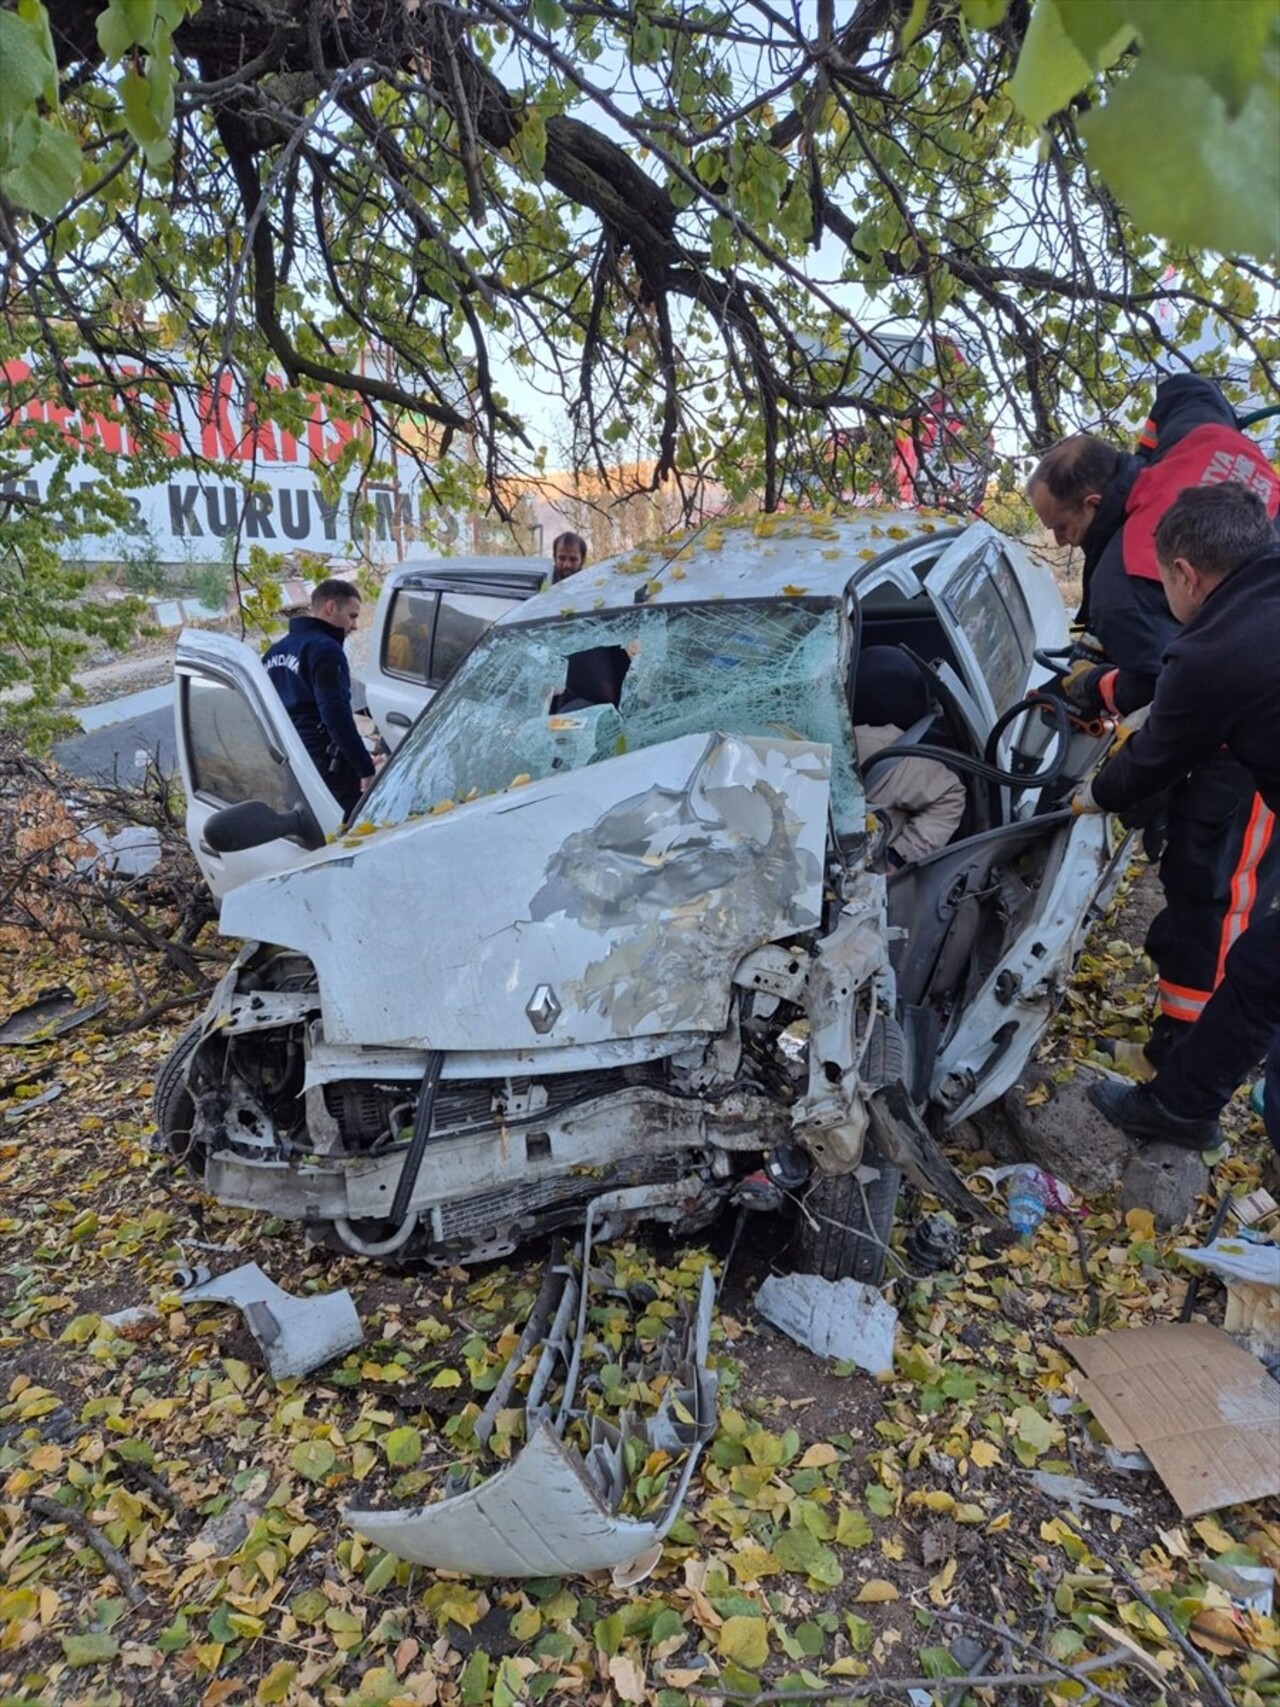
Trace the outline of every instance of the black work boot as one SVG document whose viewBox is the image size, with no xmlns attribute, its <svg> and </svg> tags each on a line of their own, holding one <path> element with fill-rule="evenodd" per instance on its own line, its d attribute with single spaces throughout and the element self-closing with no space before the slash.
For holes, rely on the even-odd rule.
<svg viewBox="0 0 1280 1707">
<path fill-rule="evenodd" d="M 1153 1071 L 1158 1071 L 1164 1064 L 1174 1049 L 1193 1029 L 1192 1022 L 1175 1020 L 1160 1012 L 1153 1022 L 1150 1035 L 1143 1052 Z"/>
<path fill-rule="evenodd" d="M 1125 1086 L 1112 1082 L 1101 1082 L 1088 1087 L 1087 1098 L 1111 1124 L 1139 1143 L 1159 1142 L 1194 1151 L 1213 1149 L 1221 1142 L 1221 1132 L 1217 1120 L 1209 1117 L 1186 1117 L 1175 1114 L 1163 1105 L 1148 1085 Z"/>
</svg>

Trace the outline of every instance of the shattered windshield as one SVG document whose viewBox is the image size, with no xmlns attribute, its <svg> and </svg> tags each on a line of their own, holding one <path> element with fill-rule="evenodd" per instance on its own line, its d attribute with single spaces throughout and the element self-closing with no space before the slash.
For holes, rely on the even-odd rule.
<svg viewBox="0 0 1280 1707">
<path fill-rule="evenodd" d="M 370 798 L 367 817 L 381 824 L 397 823 L 450 802 L 456 803 L 698 732 L 818 741 L 832 747 L 832 805 L 841 832 L 861 831 L 865 808 L 852 762 L 852 733 L 845 695 L 839 608 L 791 601 L 647 607 L 492 629 L 410 733 Z"/>
</svg>

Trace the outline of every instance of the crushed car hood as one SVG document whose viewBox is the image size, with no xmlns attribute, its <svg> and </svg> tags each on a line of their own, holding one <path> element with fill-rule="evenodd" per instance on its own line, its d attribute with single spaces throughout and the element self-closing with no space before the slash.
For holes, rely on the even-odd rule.
<svg viewBox="0 0 1280 1707">
<path fill-rule="evenodd" d="M 726 1024 L 733 971 L 745 953 L 760 944 L 817 927 L 820 916 L 829 798 L 829 747 L 820 744 L 710 734 L 689 736 L 366 836 L 351 836 L 291 870 L 232 891 L 223 901 L 222 930 L 294 948 L 310 957 L 318 973 L 325 1038 L 332 1043 L 421 1047 L 450 1051 L 542 1049 L 675 1032 L 718 1031 Z"/>
</svg>

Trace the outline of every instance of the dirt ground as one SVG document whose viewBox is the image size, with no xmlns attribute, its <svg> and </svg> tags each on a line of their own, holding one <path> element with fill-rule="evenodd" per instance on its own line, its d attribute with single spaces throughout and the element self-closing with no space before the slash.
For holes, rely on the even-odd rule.
<svg viewBox="0 0 1280 1707">
<path fill-rule="evenodd" d="M 137 970 L 104 943 L 61 952 L 11 932 L 0 937 L 7 1012 L 54 983 L 110 998 L 107 1015 L 57 1041 L 0 1052 L 0 1571 L 0 1699 L 7 1703 L 409 1707 L 445 1703 L 763 1701 L 769 1689 L 823 1691 L 881 1680 L 896 1701 L 915 1678 L 935 1702 L 958 1698 L 936 1680 L 962 1672 L 1047 1679 L 1008 1698 L 1139 1703 L 1211 1699 L 1258 1707 L 1272 1695 L 1276 1623 L 1235 1609 L 1203 1569 L 1218 1556 L 1280 1564 L 1280 1514 L 1274 1501 L 1185 1522 L 1157 1478 L 1113 1471 L 1088 1411 L 1070 1396 L 1074 1335 L 1176 1317 L 1188 1283 L 1176 1247 L 1203 1235 L 1211 1201 L 1169 1236 L 1100 1185 L 1076 1217 L 1050 1216 L 1028 1246 L 986 1234 L 938 1274 L 915 1270 L 901 1240 L 928 1204 L 903 1197 L 886 1294 L 900 1313 L 894 1375 L 880 1379 L 817 1359 L 761 1321 L 752 1302 L 762 1277 L 789 1268 L 785 1221 L 752 1214 L 724 1272 L 734 1229 L 726 1221 L 700 1246 L 637 1235 L 601 1253 L 616 1273 L 653 1290 L 658 1321 L 677 1320 L 708 1261 L 722 1284 L 713 1332 L 719 1423 L 653 1575 L 624 1590 L 599 1577 L 481 1582 L 412 1568 L 358 1540 L 343 1509 L 430 1500 L 450 1463 L 491 1474 L 520 1443 L 514 1409 L 487 1457 L 467 1433 L 533 1302 L 545 1249 L 482 1268 L 396 1272 L 310 1250 L 294 1225 L 219 1208 L 154 1148 L 148 1100 L 155 1074 L 189 1015 L 137 1032 Z M 182 1304 L 172 1278 L 180 1260 L 224 1269 L 252 1259 L 294 1293 L 349 1287 L 365 1330 L 364 1347 L 311 1376 L 273 1386 L 237 1313 Z M 1101 927 L 1041 1070 L 1060 1078 L 1112 1024 L 1142 1029 L 1136 902 Z M 662 1386 L 644 1373 L 655 1326 L 593 1313 L 587 1369 L 615 1351 L 627 1372 L 629 1401 L 644 1415 Z M 1240 1115 L 1237 1152 L 1219 1168 L 1215 1190 L 1255 1183 L 1260 1134 Z M 635 1465 L 627 1501 L 658 1500 L 671 1472 L 660 1456 Z M 1081 1478 L 1074 1505 L 1035 1480 L 1040 1472 Z M 150 1314 L 116 1332 L 102 1318 L 138 1306 Z M 1209 1284 L 1197 1315 L 1220 1320 L 1223 1295 Z M 996 1153 L 958 1149 L 966 1172 Z"/>
<path fill-rule="evenodd" d="M 923 1272 L 908 1252 L 911 1227 L 939 1206 L 903 1192 L 884 1293 L 899 1314 L 894 1373 L 883 1379 L 815 1357 L 763 1322 L 753 1303 L 763 1277 L 790 1269 L 787 1220 L 767 1213 L 721 1223 L 696 1245 L 641 1232 L 602 1253 L 615 1272 L 655 1290 L 654 1322 L 677 1321 L 709 1262 L 720 1289 L 712 1334 L 719 1422 L 653 1573 L 627 1589 L 600 1577 L 483 1581 L 412 1568 L 359 1539 L 346 1507 L 411 1505 L 434 1498 L 451 1464 L 488 1476 L 519 1448 L 522 1423 L 514 1407 L 487 1455 L 469 1433 L 537 1293 L 546 1247 L 483 1268 L 394 1271 L 314 1250 L 290 1223 L 220 1208 L 155 1145 L 149 1101 L 156 1074 L 196 1008 L 182 1007 L 139 1029 L 135 1016 L 167 987 L 153 965 L 70 919 L 58 944 L 0 917 L 0 1020 L 53 985 L 109 1001 L 104 1015 L 59 1039 L 0 1051 L 0 1707 L 222 1707 L 409 1707 L 632 1702 L 667 1707 L 871 1688 L 960 1707 L 956 1674 L 1013 1679 L 963 1701 L 1213 1702 L 1262 1707 L 1280 1697 L 1280 1625 L 1234 1606 L 1205 1569 L 1223 1560 L 1280 1567 L 1280 1504 L 1272 1500 L 1185 1520 L 1157 1477 L 1114 1470 L 1095 1420 L 1072 1394 L 1071 1344 L 1079 1334 L 1177 1320 L 1189 1279 L 1177 1249 L 1202 1240 L 1219 1193 L 1256 1186 L 1265 1141 L 1241 1099 L 1228 1113 L 1231 1148 L 1165 1231 L 1145 1203 L 1123 1200 L 1124 1143 L 1083 1129 L 1081 1075 L 1099 1069 L 1109 1038 L 1140 1042 L 1150 1017 L 1150 970 L 1140 952 L 1154 890 L 1139 874 L 1095 931 L 1042 1055 L 1006 1110 L 956 1135 L 951 1154 L 963 1173 L 1056 1142 L 1061 1172 L 1082 1195 L 1077 1214 L 1052 1213 L 1027 1245 L 985 1232 L 940 1272 Z M 296 1294 L 349 1288 L 365 1331 L 363 1347 L 305 1378 L 273 1385 L 238 1313 L 182 1303 L 172 1277 L 180 1262 L 227 1269 L 249 1260 Z M 624 1364 L 626 1402 L 650 1415 L 664 1383 L 646 1372 L 658 1345 L 652 1320 L 593 1314 L 586 1395 L 616 1421 L 601 1363 Z M 170 640 L 85 680 L 103 698 L 167 678 Z M 655 1456 L 630 1466 L 628 1512 L 652 1509 L 674 1468 Z M 22 797 L 0 803 L 38 842 L 51 815 Z M 1195 1319 L 1222 1322 L 1223 1292 L 1203 1285 Z M 139 1307 L 148 1314 L 120 1331 L 103 1318 Z"/>
</svg>

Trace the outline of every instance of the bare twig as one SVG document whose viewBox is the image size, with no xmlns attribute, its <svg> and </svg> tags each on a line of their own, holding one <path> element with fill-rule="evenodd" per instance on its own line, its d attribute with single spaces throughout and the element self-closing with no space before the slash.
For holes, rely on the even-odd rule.
<svg viewBox="0 0 1280 1707">
<path fill-rule="evenodd" d="M 1223 1707 L 1232 1707 L 1231 1695 L 1208 1663 L 1178 1627 L 1169 1614 L 1152 1599 L 1133 1576 L 1123 1565 L 1113 1562 L 1113 1568 L 1143 1607 L 1159 1620 L 1194 1672 L 1204 1680 L 1208 1697 Z"/>
<path fill-rule="evenodd" d="M 125 1479 L 133 1481 L 145 1489 L 181 1522 L 185 1521 L 190 1515 L 189 1509 L 162 1478 L 143 1465 L 129 1460 L 121 1460 L 120 1472 Z"/>
<path fill-rule="evenodd" d="M 1009 1672 L 966 1675 L 963 1679 L 920 1676 L 869 1679 L 852 1685 L 797 1690 L 791 1687 L 748 1694 L 723 1687 L 691 1691 L 691 1699 L 749 1702 L 752 1707 L 766 1707 L 773 1703 L 870 1701 L 878 1697 L 896 1697 L 915 1689 L 936 1689 L 949 1683 L 953 1686 L 963 1683 L 966 1689 L 1059 1685 L 1065 1679 L 1082 1681 L 1101 1670 L 1121 1668 L 1132 1664 L 1132 1656 L 1119 1648 L 1069 1667 L 1063 1666 L 1047 1672 Z M 1130 1698 L 1122 1697 L 1091 1683 L 1090 1687 L 1099 1701 L 1115 1707 L 1132 1707 Z"/>
<path fill-rule="evenodd" d="M 32 1511 L 52 1523 L 64 1525 L 78 1534 L 101 1558 L 109 1574 L 113 1576 L 132 1606 L 144 1604 L 146 1596 L 137 1583 L 130 1566 L 123 1556 L 84 1515 L 53 1500 L 34 1495 L 27 1498 L 27 1505 Z"/>
<path fill-rule="evenodd" d="M 1006 1653 L 1010 1654 L 1013 1647 L 1033 1656 L 1044 1667 L 1054 1670 L 1060 1679 L 1073 1677 L 1087 1664 L 1094 1670 L 1103 1668 L 1091 1662 L 1081 1662 L 1074 1668 L 1053 1658 L 1040 1646 L 1023 1636 L 1006 1624 L 989 1621 L 978 1615 L 965 1612 L 948 1612 L 947 1617 L 950 1622 L 997 1636 L 1006 1644 Z M 1095 1683 L 1091 1686 L 1099 1701 L 1109 1707 L 1131 1707 L 1128 1698 L 1111 1693 Z M 1019 1684 L 1034 1686 L 1036 1681 L 1032 1673 L 1020 1675 Z M 1121 1663 L 1132 1663 L 1132 1657 L 1121 1652 Z M 1012 1665 L 1006 1661 L 1006 1672 L 1012 1673 Z"/>
</svg>

